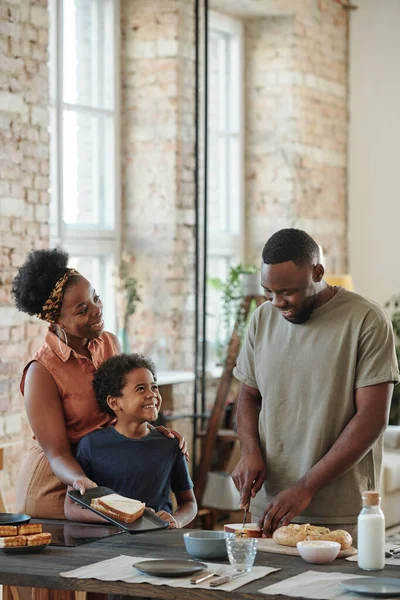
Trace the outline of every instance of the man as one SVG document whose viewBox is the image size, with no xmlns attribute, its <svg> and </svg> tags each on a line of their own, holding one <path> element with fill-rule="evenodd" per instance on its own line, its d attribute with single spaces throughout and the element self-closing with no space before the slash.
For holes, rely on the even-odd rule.
<svg viewBox="0 0 400 600">
<path fill-rule="evenodd" d="M 274 234 L 265 245 L 262 256 L 261 283 L 268 301 L 258 308 L 252 318 L 234 373 L 242 383 L 238 404 L 237 425 L 241 446 L 241 459 L 232 475 L 244 505 L 250 502 L 254 521 L 258 522 L 264 536 L 270 536 L 279 525 L 286 525 L 293 521 L 351 529 L 361 508 L 361 491 L 378 488 L 382 456 L 382 435 L 387 425 L 393 386 L 399 379 L 392 327 L 389 318 L 380 306 L 350 291 L 328 285 L 323 279 L 324 273 L 318 245 L 306 232 L 294 229 L 284 229 Z"/>
</svg>

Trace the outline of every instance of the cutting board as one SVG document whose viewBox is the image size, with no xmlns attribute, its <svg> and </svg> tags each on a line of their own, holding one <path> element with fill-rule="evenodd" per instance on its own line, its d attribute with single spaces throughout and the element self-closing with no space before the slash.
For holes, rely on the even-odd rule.
<svg viewBox="0 0 400 600">
<path fill-rule="evenodd" d="M 260 551 L 272 553 L 277 554 L 295 556 L 300 556 L 298 551 L 296 547 L 283 546 L 278 544 L 271 538 L 259 538 L 258 543 L 258 550 Z M 356 554 L 357 554 L 357 550 L 353 546 L 347 549 L 339 552 L 338 558 L 347 558 Z"/>
</svg>

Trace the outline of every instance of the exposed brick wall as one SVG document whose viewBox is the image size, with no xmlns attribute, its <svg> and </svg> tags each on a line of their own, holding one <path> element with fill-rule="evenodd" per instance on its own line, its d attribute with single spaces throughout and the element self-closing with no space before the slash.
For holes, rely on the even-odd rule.
<svg viewBox="0 0 400 600">
<path fill-rule="evenodd" d="M 306 0 L 292 5 L 294 12 L 291 16 L 246 20 L 246 98 L 247 140 L 246 151 L 247 253 L 249 261 L 259 260 L 261 248 L 270 234 L 280 227 L 294 226 L 306 229 L 324 247 L 327 270 L 331 272 L 344 272 L 347 268 L 347 161 L 348 96 L 347 75 L 348 52 L 347 14 L 340 5 L 332 0 Z"/>
<path fill-rule="evenodd" d="M 124 221 L 123 244 L 135 258 L 135 274 L 142 286 L 141 292 L 142 302 L 130 323 L 131 348 L 153 356 L 160 368 L 193 368 L 194 252 L 194 158 L 194 90 L 193 36 L 194 32 L 193 3 L 189 0 L 159 0 L 151 2 L 144 0 L 123 0 L 121 4 L 122 24 L 122 125 L 123 207 Z"/>
<path fill-rule="evenodd" d="M 48 247 L 49 161 L 48 106 L 48 81 L 47 58 L 48 32 L 47 0 L 30 0 L 8 1 L 2 0 L 0 8 L 0 256 L 0 447 L 4 447 L 6 469 L 0 476 L 0 484 L 9 508 L 13 509 L 15 476 L 18 468 L 22 446 L 31 438 L 19 389 L 19 382 L 23 365 L 40 342 L 44 327 L 34 319 L 27 318 L 12 307 L 10 296 L 12 278 L 28 252 L 34 248 Z"/>
</svg>

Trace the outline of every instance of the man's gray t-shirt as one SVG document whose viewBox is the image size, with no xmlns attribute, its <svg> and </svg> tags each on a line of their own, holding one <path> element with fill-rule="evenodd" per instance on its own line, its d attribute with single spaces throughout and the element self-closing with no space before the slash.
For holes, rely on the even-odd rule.
<svg viewBox="0 0 400 600">
<path fill-rule="evenodd" d="M 235 377 L 247 385 L 259 390 L 262 400 L 259 422 L 260 443 L 267 468 L 267 481 L 250 505 L 254 513 L 262 514 L 272 497 L 295 483 L 327 453 L 356 412 L 354 389 L 386 382 L 398 382 L 400 378 L 396 358 L 392 325 L 385 311 L 379 305 L 340 287 L 335 296 L 313 312 L 310 319 L 303 324 L 293 324 L 283 318 L 279 311 L 268 302 L 259 307 L 253 315 L 234 373 Z M 294 521 L 316 523 L 354 523 L 361 508 L 361 491 L 379 487 L 382 452 L 382 436 L 362 460 L 349 471 L 316 493 L 308 508 Z"/>
</svg>

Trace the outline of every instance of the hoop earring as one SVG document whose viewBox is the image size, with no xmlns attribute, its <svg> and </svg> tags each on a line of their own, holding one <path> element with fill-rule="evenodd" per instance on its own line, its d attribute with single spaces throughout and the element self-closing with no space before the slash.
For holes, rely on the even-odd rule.
<svg viewBox="0 0 400 600">
<path fill-rule="evenodd" d="M 61 353 L 63 354 L 67 353 L 63 349 L 61 343 L 60 331 L 61 332 L 63 332 L 64 336 L 64 343 L 67 347 L 68 345 L 68 341 L 66 331 L 61 327 L 57 326 L 58 339 L 59 343 L 59 348 Z"/>
</svg>

